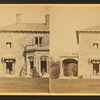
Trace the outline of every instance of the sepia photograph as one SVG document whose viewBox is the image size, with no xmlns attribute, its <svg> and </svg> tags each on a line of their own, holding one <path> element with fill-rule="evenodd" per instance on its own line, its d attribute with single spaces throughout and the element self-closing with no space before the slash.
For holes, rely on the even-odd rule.
<svg viewBox="0 0 100 100">
<path fill-rule="evenodd" d="M 0 93 L 16 94 L 19 93 L 19 94 L 23 93 L 29 95 L 36 95 L 34 94 L 43 95 L 63 95 L 82 94 L 80 95 L 87 94 L 100 94 L 100 20 L 100 5 L 96 6 L 96 5 L 66 5 L 32 5 L 11 5 L 7 6 L 7 5 L 0 6 L 0 49 Z"/>
<path fill-rule="evenodd" d="M 45 6 L 8 6 L 4 5 L 6 6 L 0 6 L 0 53 L 0 93 L 49 93 L 49 71 L 50 59 L 49 55 L 50 51 L 49 45 L 50 37 L 50 27 L 49 29 L 50 23 L 50 17 L 49 8 Z"/>
<path fill-rule="evenodd" d="M 51 84 L 50 92 L 53 93 L 100 93 L 100 6 L 90 6 L 82 5 L 84 6 L 78 5 L 74 6 L 70 6 L 66 5 L 68 6 L 52 6 L 50 10 L 51 16 L 50 23 L 51 21 L 50 30 L 51 34 L 50 41 L 50 54 L 51 58 L 50 73 L 50 86 Z"/>
</svg>

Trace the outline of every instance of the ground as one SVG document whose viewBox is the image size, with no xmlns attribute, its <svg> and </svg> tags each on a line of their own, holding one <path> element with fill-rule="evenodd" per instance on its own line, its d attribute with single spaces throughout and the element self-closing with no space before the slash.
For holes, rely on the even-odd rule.
<svg viewBox="0 0 100 100">
<path fill-rule="evenodd" d="M 100 93 L 100 79 L 51 79 L 51 80 L 50 84 L 51 82 L 51 87 L 50 92 L 53 93 Z"/>
<path fill-rule="evenodd" d="M 49 78 L 0 78 L 0 93 L 12 93 L 10 92 L 15 93 L 40 93 L 42 92 L 45 93 L 43 92 L 48 93 L 49 91 Z"/>
</svg>

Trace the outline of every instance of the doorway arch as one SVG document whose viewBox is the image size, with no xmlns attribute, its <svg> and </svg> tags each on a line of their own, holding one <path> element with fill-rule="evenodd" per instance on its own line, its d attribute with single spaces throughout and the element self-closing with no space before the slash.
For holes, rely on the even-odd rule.
<svg viewBox="0 0 100 100">
<path fill-rule="evenodd" d="M 72 76 L 76 77 L 78 74 L 78 61 L 75 59 L 65 59 L 62 61 L 63 71 L 64 76 L 68 76 L 68 77 Z"/>
</svg>

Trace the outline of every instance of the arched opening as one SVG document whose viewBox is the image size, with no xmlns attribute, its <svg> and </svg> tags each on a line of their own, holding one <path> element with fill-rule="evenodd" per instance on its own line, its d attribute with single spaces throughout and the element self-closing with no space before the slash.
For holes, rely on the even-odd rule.
<svg viewBox="0 0 100 100">
<path fill-rule="evenodd" d="M 62 61 L 63 67 L 64 76 L 70 76 L 68 77 L 72 76 L 76 77 L 78 74 L 78 61 L 74 59 L 66 59 Z"/>
</svg>

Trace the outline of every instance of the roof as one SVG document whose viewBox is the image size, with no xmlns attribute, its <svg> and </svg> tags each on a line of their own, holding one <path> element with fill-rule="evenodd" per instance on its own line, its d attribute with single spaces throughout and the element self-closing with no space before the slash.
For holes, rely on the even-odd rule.
<svg viewBox="0 0 100 100">
<path fill-rule="evenodd" d="M 95 25 L 95 26 L 84 28 L 79 31 L 100 31 L 100 25 Z"/>
<path fill-rule="evenodd" d="M 77 43 L 79 43 L 79 35 L 80 31 L 82 33 L 88 32 L 87 33 L 93 32 L 91 33 L 100 33 L 100 25 L 95 25 L 95 26 L 84 28 L 80 30 L 77 30 L 76 33 L 77 39 Z"/>
<path fill-rule="evenodd" d="M 60 58 L 78 58 L 80 56 L 76 55 L 71 55 L 67 56 L 60 56 Z"/>
<path fill-rule="evenodd" d="M 49 31 L 49 26 L 44 23 L 26 23 L 16 24 L 15 22 L 15 24 L 4 26 L 6 27 L 0 27 L 0 31 Z"/>
</svg>

